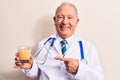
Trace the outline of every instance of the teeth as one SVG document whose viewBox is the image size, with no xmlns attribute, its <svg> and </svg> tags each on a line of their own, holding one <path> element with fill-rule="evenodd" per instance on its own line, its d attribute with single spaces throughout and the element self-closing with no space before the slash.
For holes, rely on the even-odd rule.
<svg viewBox="0 0 120 80">
<path fill-rule="evenodd" d="M 59 27 L 61 28 L 65 28 L 67 27 L 63 25 L 61 26 Z"/>
</svg>

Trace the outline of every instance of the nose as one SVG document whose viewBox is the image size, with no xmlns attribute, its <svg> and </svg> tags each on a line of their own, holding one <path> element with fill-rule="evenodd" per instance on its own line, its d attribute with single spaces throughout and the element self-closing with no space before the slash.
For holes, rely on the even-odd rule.
<svg viewBox="0 0 120 80">
<path fill-rule="evenodd" d="M 63 24 L 67 24 L 69 22 L 67 18 L 65 17 L 62 22 Z"/>
</svg>

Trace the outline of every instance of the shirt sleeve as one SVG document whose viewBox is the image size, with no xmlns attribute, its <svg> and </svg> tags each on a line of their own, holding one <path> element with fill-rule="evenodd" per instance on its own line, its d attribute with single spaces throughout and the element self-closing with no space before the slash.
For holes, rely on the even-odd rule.
<svg viewBox="0 0 120 80">
<path fill-rule="evenodd" d="M 84 61 L 79 60 L 79 66 L 77 74 L 75 76 L 76 80 L 104 80 L 104 77 L 102 68 L 97 54 L 95 47 L 92 45 L 90 45 L 88 50 L 87 48 L 87 53 L 84 54 L 87 54 L 87 58 L 86 56 L 85 58 L 87 62 L 86 64 Z"/>
</svg>

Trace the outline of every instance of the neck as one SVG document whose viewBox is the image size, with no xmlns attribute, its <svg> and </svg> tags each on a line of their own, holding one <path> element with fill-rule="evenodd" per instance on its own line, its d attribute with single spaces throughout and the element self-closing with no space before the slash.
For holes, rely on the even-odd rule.
<svg viewBox="0 0 120 80">
<path fill-rule="evenodd" d="M 74 34 L 67 36 L 69 35 L 65 36 L 67 35 L 59 35 L 62 39 L 66 39 L 72 36 Z"/>
</svg>

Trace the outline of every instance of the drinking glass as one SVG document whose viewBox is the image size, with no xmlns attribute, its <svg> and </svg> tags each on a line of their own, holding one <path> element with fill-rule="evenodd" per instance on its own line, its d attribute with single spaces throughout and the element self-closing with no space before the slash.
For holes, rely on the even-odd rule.
<svg viewBox="0 0 120 80">
<path fill-rule="evenodd" d="M 28 63 L 30 59 L 31 51 L 31 47 L 25 46 L 18 46 L 18 56 L 20 60 L 21 63 Z"/>
</svg>

